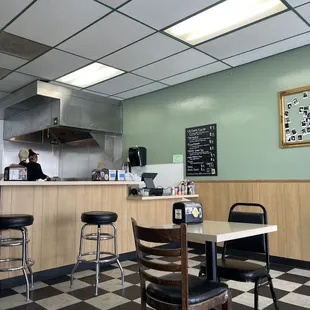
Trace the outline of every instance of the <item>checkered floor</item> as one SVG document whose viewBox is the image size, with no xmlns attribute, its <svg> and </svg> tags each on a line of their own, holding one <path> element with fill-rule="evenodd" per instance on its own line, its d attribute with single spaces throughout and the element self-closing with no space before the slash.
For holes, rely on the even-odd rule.
<svg viewBox="0 0 310 310">
<path fill-rule="evenodd" d="M 58 309 L 69 310 L 81 310 L 108 309 L 131 310 L 140 309 L 140 293 L 138 269 L 136 261 L 124 261 L 122 264 L 125 274 L 125 284 L 122 288 L 120 277 L 120 272 L 116 265 L 102 268 L 100 280 L 100 288 L 98 297 L 94 297 L 95 270 L 88 270 L 76 273 L 76 278 L 73 290 L 69 288 L 69 276 L 64 276 L 42 282 L 36 282 L 35 287 L 31 292 L 31 300 L 28 304 L 25 300 L 25 287 L 23 286 L 0 292 L 0 310 L 8 309 L 23 310 L 38 310 L 43 309 L 54 310 Z M 271 274 L 274 279 L 274 285 L 279 303 L 280 310 L 310 309 L 310 271 L 274 264 L 272 268 Z M 244 310 L 253 309 L 253 303 L 254 299 L 253 290 L 253 284 L 249 283 L 240 283 L 232 281 L 226 281 L 233 293 L 233 310 Z M 189 273 L 197 275 L 200 262 L 205 258 L 194 250 L 189 250 Z M 268 287 L 262 287 L 260 291 L 260 296 L 259 300 L 260 308 L 265 310 L 274 309 L 269 289 Z M 155 260 L 159 258 L 150 257 Z M 176 262 L 173 259 L 169 262 Z M 163 275 L 168 273 L 160 272 Z"/>
</svg>

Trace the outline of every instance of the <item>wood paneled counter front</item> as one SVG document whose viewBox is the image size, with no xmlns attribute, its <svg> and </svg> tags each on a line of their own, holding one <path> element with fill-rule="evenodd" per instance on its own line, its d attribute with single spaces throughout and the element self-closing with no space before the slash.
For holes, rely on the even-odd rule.
<svg viewBox="0 0 310 310">
<path fill-rule="evenodd" d="M 154 200 L 146 201 L 128 200 L 128 185 L 141 183 L 133 182 L 0 182 L 1 197 L 0 204 L 0 214 L 23 213 L 34 215 L 34 224 L 29 228 L 30 244 L 29 242 L 30 255 L 35 261 L 34 270 L 35 272 L 74 264 L 78 253 L 79 238 L 81 226 L 81 213 L 86 211 L 99 210 L 108 210 L 118 213 L 118 219 L 116 223 L 118 230 L 118 245 L 119 253 L 127 253 L 135 250 L 132 232 L 131 217 L 135 218 L 140 225 L 153 226 L 171 223 L 172 219 L 172 205 L 174 201 L 168 200 Z M 19 253 L 17 248 L 1 248 L 0 257 L 14 256 Z M 0 273 L 0 279 L 5 279 L 22 274 L 11 272 L 9 273 Z M 101 243 L 103 249 L 112 250 L 112 240 Z M 85 250 L 94 249 L 95 244 L 88 240 Z"/>
</svg>

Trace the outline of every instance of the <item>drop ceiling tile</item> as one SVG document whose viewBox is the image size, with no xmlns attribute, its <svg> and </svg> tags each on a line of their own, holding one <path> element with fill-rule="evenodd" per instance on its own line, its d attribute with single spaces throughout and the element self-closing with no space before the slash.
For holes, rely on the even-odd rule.
<svg viewBox="0 0 310 310">
<path fill-rule="evenodd" d="M 107 94 L 112 95 L 132 89 L 152 82 L 151 80 L 141 77 L 128 73 L 120 76 L 101 83 L 100 83 L 89 88 L 87 89 Z"/>
<path fill-rule="evenodd" d="M 119 96 L 109 96 L 109 98 L 110 98 L 121 101 L 125 99 L 120 97 L 119 98 L 120 94 Z"/>
<path fill-rule="evenodd" d="M 296 11 L 310 23 L 310 3 L 305 5 L 304 5 L 297 8 Z"/>
<path fill-rule="evenodd" d="M 0 92 L 5 92 L 9 93 L 14 91 L 38 79 L 38 78 L 31 76 L 23 74 L 17 72 L 13 72 L 6 77 L 4 79 L 0 80 Z"/>
<path fill-rule="evenodd" d="M 1 68 L 0 66 L 0 79 L 1 79 L 7 75 L 12 71 L 4 68 Z"/>
<path fill-rule="evenodd" d="M 30 40 L 21 37 L 5 32 L 0 32 L 0 52 L 18 57 L 24 59 L 31 60 L 40 55 L 44 53 L 50 49 L 50 47 Z"/>
<path fill-rule="evenodd" d="M 224 64 L 220 62 L 216 62 L 196 69 L 167 78 L 160 81 L 165 83 L 171 85 L 173 85 L 177 84 L 204 76 L 209 75 L 213 73 L 225 70 L 230 68 L 229 66 Z"/>
<path fill-rule="evenodd" d="M 8 32 L 42 43 L 53 46 L 57 44 L 71 36 L 99 18 L 111 11 L 110 9 L 92 0 L 85 0 L 81 1 L 71 0 L 64 0 L 60 1 L 50 0 L 40 0 L 33 5 L 6 29 Z"/>
<path fill-rule="evenodd" d="M 90 63 L 91 62 L 83 58 L 54 49 L 27 64 L 18 70 L 20 72 L 32 75 L 47 79 L 55 79 L 69 73 Z"/>
<path fill-rule="evenodd" d="M 281 40 L 309 31 L 310 29 L 294 12 L 286 12 L 253 25 L 232 33 L 211 41 L 198 46 L 198 48 L 219 59 L 225 58 L 257 48 Z"/>
<path fill-rule="evenodd" d="M 131 90 L 118 94 L 116 94 L 126 99 L 134 97 L 148 93 L 161 89 L 166 87 L 168 86 L 161 83 L 156 82 Z"/>
<path fill-rule="evenodd" d="M 303 4 L 310 2 L 309 0 L 286 0 L 291 6 L 296 7 Z"/>
<path fill-rule="evenodd" d="M 156 80 L 164 79 L 164 78 L 180 73 L 202 66 L 210 63 L 215 61 L 214 59 L 200 52 L 193 49 L 189 49 L 176 55 L 171 56 L 160 61 L 134 71 L 136 74 L 150 78 Z"/>
<path fill-rule="evenodd" d="M 8 95 L 8 93 L 2 92 L 0 92 L 0 99 L 3 98 Z"/>
<path fill-rule="evenodd" d="M 165 35 L 158 33 L 150 36 L 117 52 L 110 55 L 100 60 L 102 63 L 125 70 L 130 71 L 145 65 L 176 53 L 189 48 L 184 44 L 179 42 Z"/>
<path fill-rule="evenodd" d="M 104 96 L 105 97 L 109 97 L 109 95 L 108 94 L 100 93 L 96 91 L 92 91 L 88 89 L 82 89 L 83 92 L 91 93 L 97 95 Z"/>
<path fill-rule="evenodd" d="M 120 11 L 137 19 L 157 29 L 161 29 L 166 27 L 186 17 L 212 5 L 220 1 L 218 0 L 151 0 L 134 0 L 122 7 Z"/>
<path fill-rule="evenodd" d="M 289 39 L 272 44 L 249 52 L 232 57 L 224 60 L 224 61 L 232 66 L 236 66 L 254 61 L 260 59 L 277 54 L 283 52 L 296 48 L 306 45 L 310 44 L 310 33 L 300 35 Z"/>
<path fill-rule="evenodd" d="M 27 62 L 27 60 L 26 60 L 9 55 L 2 53 L 0 53 L 0 67 L 12 70 L 14 70 Z"/>
<path fill-rule="evenodd" d="M 116 8 L 123 4 L 124 3 L 128 1 L 129 0 L 98 0 L 98 1 L 111 7 Z"/>
<path fill-rule="evenodd" d="M 8 23 L 17 15 L 30 4 L 32 0 L 26 0 L 22 1 L 18 0 L 1 0 L 0 19 L 0 29 L 2 28 Z"/>
<path fill-rule="evenodd" d="M 141 24 L 119 13 L 114 12 L 72 38 L 60 45 L 59 48 L 94 60 L 98 59 L 123 47 L 140 39 L 152 33 L 152 29 Z"/>
</svg>

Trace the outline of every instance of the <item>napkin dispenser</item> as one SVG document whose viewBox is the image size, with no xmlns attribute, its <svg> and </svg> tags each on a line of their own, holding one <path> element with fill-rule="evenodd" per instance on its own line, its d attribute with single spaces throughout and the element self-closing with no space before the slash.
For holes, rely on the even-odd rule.
<svg viewBox="0 0 310 310">
<path fill-rule="evenodd" d="M 180 201 L 182 202 L 177 202 L 173 204 L 173 223 L 176 224 L 186 223 L 187 224 L 198 224 L 203 222 L 203 208 L 201 204 L 197 202 L 191 201 Z"/>
</svg>

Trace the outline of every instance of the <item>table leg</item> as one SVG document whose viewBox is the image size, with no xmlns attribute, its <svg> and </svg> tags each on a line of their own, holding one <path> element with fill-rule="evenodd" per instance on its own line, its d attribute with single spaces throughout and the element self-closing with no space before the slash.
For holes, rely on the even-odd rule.
<svg viewBox="0 0 310 310">
<path fill-rule="evenodd" d="M 211 281 L 217 281 L 217 250 L 216 243 L 214 242 L 206 242 L 205 246 L 206 258 L 206 267 L 207 279 Z"/>
</svg>

